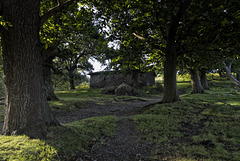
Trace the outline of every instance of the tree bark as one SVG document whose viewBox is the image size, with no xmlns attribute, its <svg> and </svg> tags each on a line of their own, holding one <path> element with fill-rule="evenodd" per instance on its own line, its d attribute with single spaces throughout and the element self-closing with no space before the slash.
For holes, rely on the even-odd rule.
<svg viewBox="0 0 240 161">
<path fill-rule="evenodd" d="M 132 83 L 133 81 L 132 85 L 133 87 L 138 88 L 140 87 L 139 80 L 139 72 L 137 71 L 132 71 Z"/>
<path fill-rule="evenodd" d="M 44 89 L 43 72 L 40 48 L 39 32 L 40 20 L 39 14 L 40 2 L 39 0 L 9 0 L 4 2 L 3 3 L 3 10 L 2 15 L 5 21 L 10 22 L 12 26 L 7 30 L 1 31 L 2 41 L 2 53 L 5 79 L 6 93 L 6 101 L 4 125 L 3 130 L 3 134 L 8 135 L 13 135 L 24 134 L 34 138 L 41 138 L 46 136 L 45 124 L 59 124 L 57 120 L 53 116 L 50 108 L 48 104 Z"/>
<path fill-rule="evenodd" d="M 226 72 L 227 77 L 231 80 L 232 83 L 239 87 L 240 87 L 240 81 L 239 81 L 232 75 L 231 70 L 231 64 L 229 68 L 224 62 L 223 65 L 224 63 L 224 68 Z"/>
<path fill-rule="evenodd" d="M 52 79 L 51 75 L 52 75 L 51 71 L 52 63 L 52 57 L 48 57 L 45 61 L 44 59 L 43 67 L 43 70 L 44 84 L 46 94 L 48 102 L 49 101 L 59 100 L 56 95 L 55 95 L 53 86 Z"/>
<path fill-rule="evenodd" d="M 74 70 L 70 70 L 72 69 L 68 70 L 69 74 L 69 77 L 70 89 L 73 90 L 75 89 L 74 74 Z"/>
<path fill-rule="evenodd" d="M 240 81 L 240 72 L 237 72 L 237 80 Z"/>
<path fill-rule="evenodd" d="M 203 90 L 210 90 L 210 88 L 209 88 L 206 74 L 206 70 L 202 69 L 201 71 L 200 69 L 200 81 L 203 88 Z"/>
<path fill-rule="evenodd" d="M 193 68 L 195 69 L 188 69 L 191 76 L 192 90 L 191 94 L 201 93 L 205 93 L 201 84 L 199 77 L 197 68 Z"/>
<path fill-rule="evenodd" d="M 175 102 L 179 100 L 180 100 L 177 88 L 176 75 L 177 58 L 176 45 L 176 40 L 177 30 L 179 26 L 179 23 L 183 15 L 189 6 L 191 4 L 192 0 L 187 0 L 183 2 L 179 8 L 175 16 L 173 16 L 168 29 L 167 41 L 166 48 L 166 53 L 165 58 L 166 58 L 164 66 L 164 94 L 162 102 L 165 103 Z"/>
<path fill-rule="evenodd" d="M 162 102 L 164 103 L 168 103 L 175 102 L 179 100 L 180 100 L 177 88 L 176 73 L 177 60 L 177 56 L 176 51 L 174 43 L 173 45 L 169 45 L 171 46 L 167 48 L 169 49 L 168 54 L 166 54 L 166 58 L 164 66 L 164 96 Z"/>
</svg>

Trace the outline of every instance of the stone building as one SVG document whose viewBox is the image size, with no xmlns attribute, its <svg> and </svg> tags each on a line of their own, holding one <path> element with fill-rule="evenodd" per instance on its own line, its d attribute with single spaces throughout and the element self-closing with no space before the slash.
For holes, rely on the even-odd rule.
<svg viewBox="0 0 240 161">
<path fill-rule="evenodd" d="M 103 71 L 101 72 L 89 73 L 90 77 L 90 87 L 93 88 L 102 88 L 108 86 L 118 86 L 123 83 L 136 87 L 141 86 L 151 86 L 155 84 L 155 76 L 156 76 L 154 72 L 139 73 L 135 73 L 131 72 L 127 73 L 111 71 Z"/>
</svg>

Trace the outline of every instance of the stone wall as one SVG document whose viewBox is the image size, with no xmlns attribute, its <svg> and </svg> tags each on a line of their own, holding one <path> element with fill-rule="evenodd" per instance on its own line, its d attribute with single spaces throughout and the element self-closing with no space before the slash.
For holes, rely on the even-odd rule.
<svg viewBox="0 0 240 161">
<path fill-rule="evenodd" d="M 91 76 L 90 79 L 90 87 L 93 88 L 102 88 L 108 86 L 118 86 L 123 83 L 125 83 L 132 86 L 150 86 L 155 84 L 155 73 L 151 72 L 145 73 L 139 73 L 134 75 L 133 73 L 125 73 L 110 71 L 103 71 L 105 72 L 100 72 L 92 73 L 88 74 Z"/>
</svg>

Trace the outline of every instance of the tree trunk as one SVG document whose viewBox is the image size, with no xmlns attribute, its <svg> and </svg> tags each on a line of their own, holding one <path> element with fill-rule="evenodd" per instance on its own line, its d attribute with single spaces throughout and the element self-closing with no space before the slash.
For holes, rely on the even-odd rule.
<svg viewBox="0 0 240 161">
<path fill-rule="evenodd" d="M 203 87 L 202 86 L 198 75 L 198 71 L 197 68 L 193 68 L 195 69 L 189 69 L 189 72 L 191 76 L 192 90 L 191 94 L 202 93 L 204 93 Z"/>
<path fill-rule="evenodd" d="M 46 94 L 48 102 L 49 101 L 59 100 L 56 95 L 55 95 L 53 86 L 52 79 L 51 74 L 52 76 L 51 69 L 52 63 L 52 59 L 53 58 L 49 57 L 44 61 L 43 68 L 44 84 Z"/>
<path fill-rule="evenodd" d="M 39 137 L 45 137 L 46 135 L 45 124 L 59 124 L 52 114 L 45 95 L 43 77 L 43 72 L 40 48 L 39 32 L 40 18 L 39 16 L 40 0 L 17 0 L 9 0 L 4 2 L 3 3 L 3 11 L 2 15 L 5 21 L 10 22 L 12 26 L 7 30 L 1 31 L 3 64 L 4 69 L 6 92 L 6 101 L 4 125 L 3 130 L 3 134 L 12 135 L 24 134 L 34 138 Z"/>
<path fill-rule="evenodd" d="M 175 46 L 175 44 L 173 44 L 168 47 L 168 51 L 166 55 L 166 58 L 164 66 L 164 96 L 162 102 L 164 103 L 168 103 L 175 102 L 179 100 L 180 100 L 177 88 L 176 75 L 177 57 Z"/>
<path fill-rule="evenodd" d="M 75 89 L 74 74 L 74 70 L 70 70 L 68 71 L 69 73 L 69 77 L 70 89 L 73 90 Z"/>
<path fill-rule="evenodd" d="M 240 72 L 237 72 L 237 80 L 240 81 Z"/>
<path fill-rule="evenodd" d="M 239 81 L 233 76 L 231 72 L 231 68 L 229 67 L 224 63 L 224 68 L 226 72 L 227 77 L 231 80 L 232 83 L 239 87 L 240 87 L 240 81 Z"/>
<path fill-rule="evenodd" d="M 202 69 L 201 71 L 200 69 L 200 81 L 203 88 L 203 90 L 210 90 L 210 88 L 209 88 L 206 74 L 206 71 Z"/>
<path fill-rule="evenodd" d="M 139 80 L 139 72 L 137 71 L 133 71 L 132 76 L 132 82 L 133 80 L 132 86 L 136 88 L 139 88 L 140 87 Z"/>
<path fill-rule="evenodd" d="M 177 88 L 176 75 L 177 58 L 176 45 L 176 40 L 177 30 L 179 26 L 179 23 L 185 12 L 189 6 L 191 4 L 192 0 L 187 0 L 182 3 L 177 12 L 176 15 L 172 16 L 172 19 L 169 25 L 167 39 L 165 58 L 166 58 L 164 66 L 164 96 L 162 102 L 165 103 L 175 102 L 179 100 L 180 100 Z"/>
</svg>

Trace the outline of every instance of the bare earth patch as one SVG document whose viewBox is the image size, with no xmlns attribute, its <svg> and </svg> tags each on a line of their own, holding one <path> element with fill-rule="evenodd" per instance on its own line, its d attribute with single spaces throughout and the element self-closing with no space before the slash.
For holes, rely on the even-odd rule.
<svg viewBox="0 0 240 161">
<path fill-rule="evenodd" d="M 55 111 L 56 117 L 61 123 L 65 123 L 73 121 L 80 120 L 85 118 L 97 116 L 114 115 L 119 117 L 119 119 L 115 135 L 112 137 L 106 138 L 106 143 L 102 144 L 98 143 L 92 146 L 91 151 L 85 152 L 80 152 L 70 160 L 79 160 L 90 161 L 94 160 L 99 161 L 103 160 L 106 161 L 128 161 L 139 160 L 144 159 L 145 161 L 151 150 L 153 145 L 145 141 L 139 140 L 139 134 L 136 132 L 133 121 L 126 117 L 128 116 L 140 113 L 149 105 L 160 101 L 162 98 L 149 98 L 145 100 L 139 99 L 133 100 L 135 99 L 129 101 L 123 100 L 116 102 L 109 102 L 105 105 L 99 105 L 93 102 L 88 102 L 88 108 L 76 110 L 71 112 Z"/>
<path fill-rule="evenodd" d="M 162 99 L 159 97 L 157 98 L 155 97 L 151 98 L 145 99 L 135 99 L 123 100 L 119 100 L 112 102 L 107 102 L 103 105 L 99 104 L 97 104 L 94 102 L 89 102 L 87 103 L 88 107 L 83 109 L 80 109 L 72 111 L 54 111 L 56 117 L 60 123 L 66 123 L 83 119 L 96 116 L 104 116 L 108 115 L 121 116 L 125 116 L 133 114 L 135 114 L 140 111 L 146 106 L 160 101 Z"/>
</svg>

